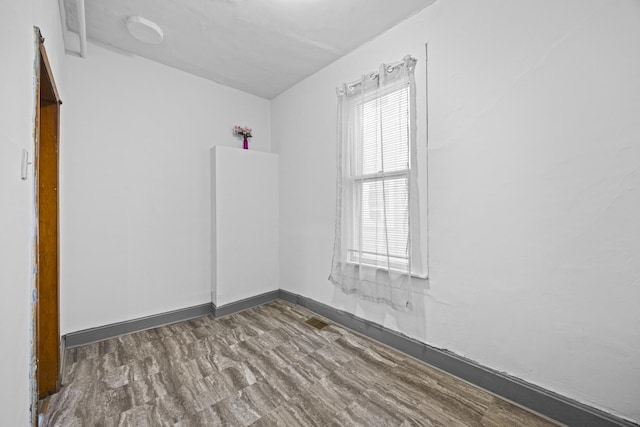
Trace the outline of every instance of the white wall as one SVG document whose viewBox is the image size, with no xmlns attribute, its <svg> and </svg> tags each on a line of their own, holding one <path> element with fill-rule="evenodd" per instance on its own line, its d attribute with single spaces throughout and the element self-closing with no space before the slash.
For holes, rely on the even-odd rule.
<svg viewBox="0 0 640 427">
<path fill-rule="evenodd" d="M 34 152 L 33 128 L 34 100 L 34 76 L 35 42 L 33 26 L 39 26 L 46 39 L 45 43 L 55 78 L 59 79 L 63 75 L 60 27 L 58 23 L 57 2 L 35 1 L 5 2 L 0 3 L 0 51 L 3 60 L 0 69 L 0 265 L 0 287 L 2 294 L 0 301 L 0 342 L 4 342 L 0 366 L 0 375 L 5 385 L 0 390 L 0 412 L 5 425 L 25 426 L 30 425 L 30 364 L 32 353 L 31 339 L 32 335 L 31 294 L 33 287 L 34 186 L 33 169 L 29 168 L 29 178 L 23 182 L 20 176 L 22 149 L 27 150 L 32 160 Z M 58 89 L 64 89 L 58 83 Z"/>
<path fill-rule="evenodd" d="M 65 132 L 61 150 L 61 312 L 61 334 L 186 307 L 210 302 L 210 168 L 209 149 L 215 145 L 241 146 L 242 141 L 231 134 L 234 124 L 247 125 L 255 129 L 250 148 L 270 152 L 270 102 L 143 59 L 88 44 L 88 59 L 67 56 L 68 77 L 63 116 Z"/>
<path fill-rule="evenodd" d="M 32 234 L 33 178 L 21 182 L 20 175 L 21 149 L 26 149 L 33 153 L 32 122 L 33 97 L 32 78 L 34 51 L 32 23 L 28 4 L 3 4 L 0 10 L 0 50 L 4 59 L 0 81 L 0 177 L 0 195 L 2 199 L 0 211 L 0 282 L 3 294 L 0 300 L 0 341 L 11 345 L 5 345 L 0 366 L 0 378 L 12 387 L 0 387 L 0 409 L 10 424 L 26 426 L 29 420 L 29 374 L 31 325 L 30 300 L 32 257 Z"/>
<path fill-rule="evenodd" d="M 244 299 L 279 289 L 278 273 L 279 268 L 278 247 L 279 227 L 278 202 L 278 158 L 276 154 L 218 146 L 212 150 L 212 301 L 218 307 Z"/>
<path fill-rule="evenodd" d="M 626 418 L 640 420 L 640 216 L 640 4 L 635 0 L 511 1 L 446 0 L 437 3 L 280 95 L 272 103 L 272 138 L 280 155 L 280 227 L 281 287 L 398 330 L 410 336 Z M 332 255 L 335 196 L 335 86 L 410 53 L 417 57 L 419 142 L 426 149 L 425 43 L 429 43 L 429 226 L 430 282 L 428 288 L 415 291 L 413 313 L 405 314 L 345 296 L 327 281 Z"/>
<path fill-rule="evenodd" d="M 56 1 L 3 2 L 0 8 L 0 50 L 4 59 L 0 82 L 0 286 L 0 341 L 13 343 L 3 355 L 0 376 L 12 387 L 0 390 L 0 411 L 11 426 L 29 423 L 29 369 L 31 325 L 33 179 L 19 180 L 20 149 L 33 150 L 33 25 L 41 26 L 62 100 L 61 193 L 61 283 L 62 333 L 83 329 L 209 301 L 209 148 L 215 144 L 241 146 L 229 133 L 235 123 L 254 127 L 253 149 L 271 151 L 271 135 L 280 155 L 280 214 L 281 287 L 351 312 L 605 410 L 640 422 L 640 316 L 636 308 L 640 293 L 639 157 L 640 6 L 634 0 L 544 1 L 441 1 L 273 100 L 271 123 L 268 102 L 136 57 L 127 56 L 90 44 L 88 60 L 62 55 Z M 424 89 L 424 42 L 429 42 L 429 92 L 430 288 L 416 293 L 415 311 L 407 316 L 344 296 L 327 282 L 333 241 L 335 85 L 410 52 L 419 58 L 418 83 Z M 420 99 L 421 141 L 425 144 L 424 91 Z"/>
</svg>

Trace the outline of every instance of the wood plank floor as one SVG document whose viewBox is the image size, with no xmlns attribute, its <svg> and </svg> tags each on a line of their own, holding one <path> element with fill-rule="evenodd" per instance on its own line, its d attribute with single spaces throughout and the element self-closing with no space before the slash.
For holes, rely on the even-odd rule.
<svg viewBox="0 0 640 427">
<path fill-rule="evenodd" d="M 416 426 L 551 426 L 555 424 L 405 355 L 336 325 L 318 331 L 303 322 L 314 313 L 282 301 L 277 301 L 219 319 L 209 316 L 119 337 L 67 350 L 65 357 L 64 388 L 50 398 L 43 419 L 44 426 Z"/>
</svg>

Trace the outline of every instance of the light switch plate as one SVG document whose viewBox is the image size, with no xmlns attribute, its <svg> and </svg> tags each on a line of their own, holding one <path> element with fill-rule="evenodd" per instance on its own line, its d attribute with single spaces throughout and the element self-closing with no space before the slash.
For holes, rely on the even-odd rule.
<svg viewBox="0 0 640 427">
<path fill-rule="evenodd" d="M 21 178 L 22 180 L 26 180 L 28 176 L 28 165 L 30 165 L 29 158 L 29 153 L 26 149 L 22 149 L 21 173 Z"/>
</svg>

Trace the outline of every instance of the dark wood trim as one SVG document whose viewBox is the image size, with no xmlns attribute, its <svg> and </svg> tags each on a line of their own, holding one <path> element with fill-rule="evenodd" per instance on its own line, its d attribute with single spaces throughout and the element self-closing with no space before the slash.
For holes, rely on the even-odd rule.
<svg viewBox="0 0 640 427">
<path fill-rule="evenodd" d="M 36 219 L 37 223 L 36 234 L 36 271 L 35 334 L 36 376 L 37 397 L 41 399 L 56 392 L 60 384 L 59 280 L 59 132 L 60 100 L 50 67 L 41 35 L 39 35 L 39 45 L 36 64 L 37 79 L 35 137 L 35 179 Z"/>
<path fill-rule="evenodd" d="M 44 40 L 41 36 L 41 41 L 39 45 L 40 61 L 40 67 L 43 67 L 46 72 L 46 74 L 49 78 L 48 83 L 43 89 L 46 91 L 40 95 L 49 103 L 53 103 L 62 104 L 57 87 L 53 78 L 53 74 L 44 45 Z"/>
</svg>

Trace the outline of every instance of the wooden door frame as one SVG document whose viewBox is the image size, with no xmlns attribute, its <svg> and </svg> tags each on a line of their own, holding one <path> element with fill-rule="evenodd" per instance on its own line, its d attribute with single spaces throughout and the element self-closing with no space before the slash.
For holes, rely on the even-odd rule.
<svg viewBox="0 0 640 427">
<path fill-rule="evenodd" d="M 35 229 L 35 281 L 36 299 L 34 305 L 34 331 L 35 373 L 37 397 L 41 399 L 58 391 L 60 384 L 59 280 L 59 146 L 60 100 L 44 45 L 44 38 L 36 27 L 37 49 L 35 67 L 37 80 L 35 114 L 35 159 L 34 163 L 36 224 Z"/>
</svg>

